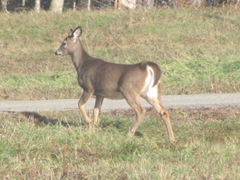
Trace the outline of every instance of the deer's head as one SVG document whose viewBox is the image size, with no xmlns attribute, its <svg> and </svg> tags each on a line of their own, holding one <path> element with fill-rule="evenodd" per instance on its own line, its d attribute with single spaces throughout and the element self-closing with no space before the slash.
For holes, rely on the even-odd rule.
<svg viewBox="0 0 240 180">
<path fill-rule="evenodd" d="M 79 26 L 73 30 L 71 28 L 71 32 L 70 35 L 67 36 L 62 43 L 58 49 L 55 53 L 57 55 L 62 55 L 60 56 L 71 54 L 76 48 L 79 44 L 80 43 L 79 38 L 81 36 L 82 32 L 82 28 Z"/>
</svg>

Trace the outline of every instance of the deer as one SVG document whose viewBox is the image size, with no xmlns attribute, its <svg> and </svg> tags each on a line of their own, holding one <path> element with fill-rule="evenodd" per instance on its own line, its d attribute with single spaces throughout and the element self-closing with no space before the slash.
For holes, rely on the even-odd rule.
<svg viewBox="0 0 240 180">
<path fill-rule="evenodd" d="M 144 61 L 134 64 L 122 64 L 110 62 L 90 56 L 84 48 L 80 39 L 82 32 L 82 28 L 79 26 L 73 30 L 72 28 L 70 33 L 62 42 L 59 48 L 56 50 L 55 55 L 60 56 L 70 55 L 71 58 L 77 73 L 78 82 L 83 91 L 78 102 L 78 107 L 80 110 L 82 115 L 86 122 L 89 129 L 92 129 L 93 127 L 98 125 L 98 119 L 104 98 L 113 99 L 125 99 L 130 106 L 135 112 L 136 117 L 128 133 L 130 137 L 134 136 L 139 124 L 143 121 L 146 110 L 140 103 L 140 99 L 143 98 L 161 115 L 165 123 L 167 129 L 169 140 L 174 143 L 175 137 L 172 128 L 169 112 L 164 107 L 161 100 L 160 81 L 161 75 L 162 73 L 160 67 L 155 63 L 151 61 Z M 89 117 L 87 112 L 84 107 L 85 103 L 92 97 L 95 97 L 95 105 L 93 109 L 93 121 Z"/>
</svg>

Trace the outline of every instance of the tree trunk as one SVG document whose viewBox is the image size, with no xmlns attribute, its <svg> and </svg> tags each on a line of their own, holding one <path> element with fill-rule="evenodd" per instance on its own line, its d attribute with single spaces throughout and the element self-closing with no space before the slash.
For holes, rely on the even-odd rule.
<svg viewBox="0 0 240 180">
<path fill-rule="evenodd" d="M 51 5 L 51 9 L 50 7 L 51 11 L 52 11 L 56 13 L 62 13 L 63 9 L 64 0 L 52 0 Z"/>
<path fill-rule="evenodd" d="M 35 0 L 35 10 L 38 14 L 40 11 L 41 5 L 40 0 Z"/>
<path fill-rule="evenodd" d="M 136 2 L 137 4 L 136 0 L 120 0 L 120 6 L 124 6 L 125 8 L 132 9 L 136 9 Z"/>
<path fill-rule="evenodd" d="M 25 7 L 26 3 L 26 0 L 22 0 L 22 7 Z"/>
<path fill-rule="evenodd" d="M 91 0 L 88 0 L 87 8 L 89 12 L 91 9 Z"/>
<path fill-rule="evenodd" d="M 7 0 L 0 0 L 0 5 L 2 6 L 2 10 L 5 10 L 3 11 L 8 12 L 7 7 Z"/>
</svg>

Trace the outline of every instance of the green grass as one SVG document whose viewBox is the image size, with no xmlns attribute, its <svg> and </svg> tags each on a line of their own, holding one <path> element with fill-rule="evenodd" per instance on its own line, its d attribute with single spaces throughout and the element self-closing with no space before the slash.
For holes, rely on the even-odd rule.
<svg viewBox="0 0 240 180">
<path fill-rule="evenodd" d="M 151 11 L 141 9 L 134 11 L 116 11 L 108 9 L 104 10 L 89 12 L 84 11 L 68 12 L 58 15 L 47 12 L 42 12 L 38 14 L 31 12 L 7 14 L 1 13 L 0 47 L 1 62 L 0 77 L 0 99 L 14 100 L 25 99 L 36 99 L 77 98 L 81 90 L 77 88 L 76 73 L 69 57 L 60 58 L 55 56 L 54 52 L 58 47 L 63 39 L 68 33 L 69 29 L 81 24 L 83 31 L 82 40 L 86 49 L 91 55 L 105 59 L 112 62 L 125 63 L 135 63 L 144 60 L 152 60 L 160 64 L 163 71 L 163 94 L 223 93 L 234 92 L 239 92 L 240 88 L 240 63 L 239 59 L 240 53 L 238 48 L 240 44 L 239 23 L 239 11 L 234 11 L 230 8 L 202 9 L 182 9 L 180 8 L 176 10 L 170 9 L 153 10 Z M 59 77 L 57 81 L 53 81 L 52 74 L 57 74 Z M 65 71 L 72 75 L 66 76 Z M 44 78 L 44 83 L 40 80 Z"/>
<path fill-rule="evenodd" d="M 234 11 L 230 8 L 196 9 L 171 9 L 126 11 L 102 10 L 91 12 L 80 11 L 74 12 L 69 11 L 60 15 L 44 12 L 37 14 L 33 12 L 5 14 L 1 12 L 0 31 L 0 100 L 78 98 L 81 90 L 77 83 L 75 70 L 69 57 L 58 58 L 53 54 L 70 29 L 80 24 L 83 29 L 82 40 L 88 52 L 93 55 L 113 62 L 126 63 L 134 63 L 143 60 L 152 60 L 160 64 L 163 71 L 163 94 L 172 94 L 216 93 L 239 92 L 240 88 L 240 54 L 239 47 L 240 43 L 239 22 L 240 11 Z M 171 110 L 173 129 L 178 140 L 176 144 L 171 144 L 168 139 L 164 123 L 153 113 L 148 114 L 138 130 L 137 136 L 130 139 L 125 136 L 131 124 L 133 112 L 101 114 L 101 126 L 93 133 L 89 133 L 79 111 L 29 113 L 0 113 L 0 179 L 7 179 L 238 179 L 240 166 L 240 134 L 239 107 L 226 107 L 219 109 L 185 110 L 181 109 Z"/>
<path fill-rule="evenodd" d="M 4 90 L 3 94 L 4 92 L 5 99 L 10 99 L 14 97 L 8 97 L 10 96 L 14 96 L 15 92 L 19 92 L 22 94 L 21 97 L 23 99 L 34 99 L 43 93 L 45 93 L 45 95 L 44 95 L 46 99 L 57 98 L 70 98 L 74 96 L 70 93 L 74 92 L 75 97 L 79 97 L 81 90 L 77 82 L 77 80 L 75 72 L 71 71 L 55 71 L 53 72 L 41 72 L 35 73 L 31 76 L 27 75 L 11 75 L 2 77 L 2 81 L 0 81 L 0 86 L 3 87 L 9 87 L 7 88 L 3 88 Z"/>
<path fill-rule="evenodd" d="M 41 179 L 123 179 L 239 179 L 240 157 L 240 133 L 239 108 L 220 109 L 216 114 L 215 110 L 195 111 L 177 110 L 171 111 L 173 116 L 173 128 L 178 140 L 176 144 L 171 144 L 168 140 L 165 125 L 159 118 L 150 112 L 138 130 L 140 136 L 130 138 L 126 138 L 126 134 L 131 123 L 128 119 L 132 119 L 132 112 L 128 116 L 121 114 L 114 116 L 110 114 L 103 114 L 101 117 L 101 126 L 92 133 L 88 132 L 85 124 L 79 116 L 78 111 L 64 112 L 59 113 L 55 112 L 41 113 L 1 114 L 0 133 L 0 178 Z M 227 113 L 227 119 L 222 114 Z M 204 118 L 205 114 L 209 118 Z M 221 117 L 216 115 L 220 113 Z M 201 116 L 201 120 L 197 120 Z"/>
<path fill-rule="evenodd" d="M 54 72 L 42 73 L 34 74 L 34 76 L 30 76 L 26 75 L 22 76 L 13 75 L 9 77 L 9 76 L 4 77 L 2 82 L 1 83 L 2 87 L 6 86 L 14 88 L 15 86 L 19 88 L 19 87 L 26 88 L 32 86 L 38 87 L 40 86 L 47 87 L 51 86 L 53 88 L 63 88 L 63 87 L 67 88 L 71 88 L 69 85 L 68 87 L 69 83 L 72 87 L 75 82 L 76 82 L 76 78 L 74 81 L 75 74 L 69 71 L 65 71 L 57 72 L 56 71 Z M 49 78 L 48 82 L 47 80 L 46 82 L 46 78 Z M 67 82 L 70 80 L 71 80 L 71 82 Z"/>
</svg>

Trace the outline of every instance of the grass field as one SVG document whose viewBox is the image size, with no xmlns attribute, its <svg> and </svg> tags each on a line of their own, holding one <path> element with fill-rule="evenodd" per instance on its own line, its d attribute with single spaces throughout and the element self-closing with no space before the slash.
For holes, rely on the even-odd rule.
<svg viewBox="0 0 240 180">
<path fill-rule="evenodd" d="M 176 144 L 171 144 L 168 140 L 165 126 L 163 122 L 159 120 L 155 113 L 150 110 L 147 114 L 146 121 L 143 122 L 138 130 L 138 136 L 131 138 L 126 138 L 126 134 L 131 123 L 133 112 L 105 114 L 101 116 L 101 126 L 92 133 L 88 132 L 77 111 L 65 112 L 53 112 L 10 114 L 0 114 L 1 121 L 0 122 L 0 172 L 2 179 L 105 179 L 239 179 L 240 161 L 240 125 L 239 116 L 240 108 L 229 108 L 215 110 L 211 109 L 191 110 L 180 109 L 171 111 L 173 122 L 173 128 L 178 140 Z"/>
<path fill-rule="evenodd" d="M 7 14 L 1 13 L 0 46 L 1 63 L 0 76 L 0 99 L 5 100 L 71 98 L 77 98 L 81 91 L 77 83 L 75 70 L 69 57 L 59 58 L 53 54 L 68 33 L 69 29 L 81 25 L 83 29 L 82 41 L 90 54 L 112 62 L 127 63 L 133 63 L 145 60 L 152 60 L 160 64 L 163 71 L 163 94 L 183 94 L 206 93 L 216 93 L 239 92 L 240 88 L 240 63 L 239 59 L 240 53 L 239 49 L 240 45 L 239 20 L 240 12 L 227 8 L 210 9 L 163 9 L 150 11 L 146 10 L 126 11 L 119 11 L 109 10 L 89 12 L 69 12 L 59 15 L 44 12 L 37 14 L 32 12 Z"/>
<path fill-rule="evenodd" d="M 71 98 L 78 98 L 81 90 L 77 83 L 75 70 L 69 57 L 58 58 L 53 54 L 67 34 L 69 29 L 81 25 L 83 29 L 82 41 L 90 54 L 113 62 L 126 63 L 133 63 L 145 60 L 152 60 L 160 64 L 163 71 L 163 94 L 227 93 L 240 91 L 240 43 L 239 22 L 240 12 L 229 8 L 216 8 L 180 9 L 169 9 L 125 11 L 104 10 L 89 12 L 68 12 L 58 15 L 47 12 L 36 14 L 32 12 L 6 14 L 1 12 L 0 29 L 0 100 L 25 100 Z M 29 113 L 0 113 L 0 179 L 145 179 L 239 179 L 240 165 L 240 107 L 227 107 L 216 109 L 170 109 L 173 128 L 178 141 L 174 144 L 169 142 L 164 124 L 152 110 L 148 110 L 145 120 L 138 129 L 137 136 L 130 138 L 125 137 L 135 114 L 131 111 L 105 113 L 101 115 L 101 126 L 93 133 L 89 133 L 78 111 Z"/>
</svg>

